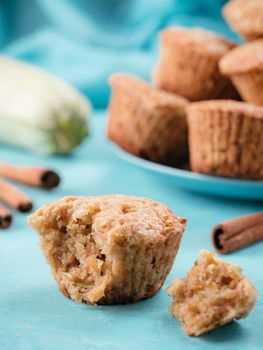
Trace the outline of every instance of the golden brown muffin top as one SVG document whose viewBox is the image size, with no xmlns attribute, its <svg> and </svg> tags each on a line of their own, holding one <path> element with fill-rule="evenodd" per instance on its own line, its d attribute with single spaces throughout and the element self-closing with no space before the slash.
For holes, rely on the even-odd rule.
<svg viewBox="0 0 263 350">
<path fill-rule="evenodd" d="M 202 51 L 210 55 L 220 57 L 230 50 L 231 48 L 235 47 L 235 44 L 220 36 L 213 32 L 199 28 L 195 28 L 191 29 L 178 27 L 169 27 L 161 32 L 161 39 L 166 43 L 174 44 L 185 46 L 189 46 L 191 50 L 195 50 Z"/>
<path fill-rule="evenodd" d="M 221 73 L 228 75 L 229 74 L 236 74 L 248 72 L 254 70 L 263 70 L 263 39 L 259 39 L 257 40 L 235 48 L 228 53 L 220 60 L 219 65 Z"/>
<path fill-rule="evenodd" d="M 41 234 L 45 235 L 48 229 L 60 229 L 60 222 L 76 223 L 76 225 L 92 225 L 92 229 L 96 232 L 99 232 L 102 236 L 110 234 L 120 238 L 131 239 L 160 239 L 165 238 L 183 231 L 186 223 L 186 219 L 174 215 L 172 211 L 163 205 L 159 203 L 146 198 L 140 198 L 124 195 L 109 195 L 105 196 L 67 197 L 63 198 L 56 202 L 46 205 L 38 210 L 29 217 L 29 221 L 33 228 Z"/>
<path fill-rule="evenodd" d="M 263 120 L 263 107 L 256 106 L 248 103 L 236 101 L 234 100 L 208 100 L 210 101 L 205 101 L 197 102 L 189 104 L 186 109 L 187 113 L 200 110 L 203 111 L 220 111 L 228 113 L 235 113 L 235 112 L 239 114 L 246 115 L 249 117 L 261 119 Z"/>
<path fill-rule="evenodd" d="M 233 28 L 238 31 L 249 36 L 258 36 L 263 34 L 263 28 L 262 24 L 263 20 L 263 0 L 232 0 L 225 5 L 223 9 L 223 15 Z"/>
<path fill-rule="evenodd" d="M 109 80 L 110 84 L 113 88 L 117 87 L 121 88 L 125 90 L 129 93 L 135 95 L 140 99 L 144 99 L 144 103 L 148 103 L 149 107 L 170 107 L 174 108 L 179 107 L 183 107 L 190 102 L 184 97 L 161 90 L 152 86 L 148 83 L 141 79 L 128 74 L 122 73 L 116 73 L 111 75 Z"/>
</svg>

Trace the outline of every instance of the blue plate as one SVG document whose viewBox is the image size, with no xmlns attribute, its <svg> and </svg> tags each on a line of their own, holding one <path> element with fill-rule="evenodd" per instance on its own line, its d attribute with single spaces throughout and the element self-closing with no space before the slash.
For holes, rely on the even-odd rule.
<svg viewBox="0 0 263 350">
<path fill-rule="evenodd" d="M 164 176 L 173 180 L 176 185 L 183 187 L 187 189 L 208 194 L 241 199 L 258 200 L 263 200 L 263 181 L 258 181 L 234 179 L 215 176 L 205 175 L 185 170 L 163 165 L 140 158 L 125 151 L 115 144 L 112 143 L 115 153 L 123 159 L 135 165 L 157 174 Z"/>
</svg>

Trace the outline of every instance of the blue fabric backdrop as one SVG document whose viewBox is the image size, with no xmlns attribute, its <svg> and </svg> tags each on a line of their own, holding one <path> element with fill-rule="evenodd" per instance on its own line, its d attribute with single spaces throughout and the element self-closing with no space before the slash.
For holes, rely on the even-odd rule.
<svg viewBox="0 0 263 350">
<path fill-rule="evenodd" d="M 148 80 L 153 65 L 158 55 L 158 48 L 157 33 L 161 28 L 172 25 L 201 26 L 218 32 L 233 39 L 238 39 L 235 35 L 227 26 L 220 13 L 225 0 L 65 0 L 0 0 L 0 41 L 2 53 L 28 61 L 43 67 L 72 83 L 90 98 L 96 108 L 105 107 L 108 98 L 109 90 L 107 82 L 108 76 L 114 71 L 124 71 L 136 74 Z"/>
</svg>

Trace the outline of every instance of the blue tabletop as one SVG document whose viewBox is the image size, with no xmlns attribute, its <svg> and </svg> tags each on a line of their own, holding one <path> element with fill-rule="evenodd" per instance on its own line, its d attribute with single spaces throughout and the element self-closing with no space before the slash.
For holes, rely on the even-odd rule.
<svg viewBox="0 0 263 350">
<path fill-rule="evenodd" d="M 12 229 L 0 231 L 0 265 L 1 269 L 0 296 L 0 349 L 25 350 L 65 350 L 92 349 L 125 350 L 189 349 L 262 349 L 263 339 L 262 325 L 263 317 L 262 289 L 263 285 L 263 264 L 262 253 L 263 243 L 259 243 L 225 257 L 226 260 L 239 264 L 255 284 L 259 292 L 259 300 L 254 311 L 247 319 L 232 323 L 199 338 L 191 338 L 183 334 L 177 321 L 169 315 L 168 306 L 171 301 L 166 294 L 165 289 L 173 277 L 183 277 L 198 255 L 200 249 L 213 250 L 210 240 L 210 231 L 214 224 L 230 218 L 262 209 L 262 205 L 258 203 L 208 197 L 178 189 L 175 184 L 127 163 L 116 157 L 105 137 L 105 122 L 104 113 L 100 112 L 92 120 L 91 137 L 71 156 L 43 158 L 14 149 L 0 147 L 0 158 L 9 162 L 47 165 L 57 170 L 62 176 L 63 181 L 59 189 L 49 192 L 33 189 L 26 189 L 34 201 L 36 208 L 67 195 L 95 195 L 119 193 L 148 197 L 166 204 L 176 213 L 188 219 L 187 229 L 172 271 L 169 275 L 163 288 L 154 298 L 133 305 L 95 307 L 78 304 L 65 298 L 59 291 L 51 275 L 48 267 L 38 247 L 38 237 L 27 225 L 26 215 L 16 214 Z"/>
</svg>

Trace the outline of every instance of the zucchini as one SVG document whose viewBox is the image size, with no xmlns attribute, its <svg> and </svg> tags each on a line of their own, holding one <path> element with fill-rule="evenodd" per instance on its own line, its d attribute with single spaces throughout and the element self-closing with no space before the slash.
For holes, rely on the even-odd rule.
<svg viewBox="0 0 263 350">
<path fill-rule="evenodd" d="M 44 71 L 29 64 L 13 59 L 4 56 L 0 56 L 0 143 L 19 146 L 41 154 L 65 154 L 69 153 L 78 145 L 79 145 L 88 134 L 87 117 L 91 110 L 91 106 L 88 100 L 71 86 L 63 81 Z"/>
</svg>

